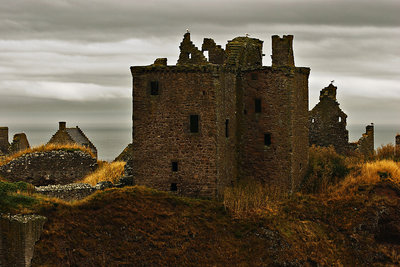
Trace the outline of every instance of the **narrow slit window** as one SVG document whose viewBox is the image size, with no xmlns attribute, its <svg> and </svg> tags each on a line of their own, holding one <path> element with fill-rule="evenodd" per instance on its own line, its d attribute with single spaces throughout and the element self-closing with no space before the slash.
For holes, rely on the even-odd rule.
<svg viewBox="0 0 400 267">
<path fill-rule="evenodd" d="M 170 187 L 170 191 L 172 191 L 176 192 L 178 190 L 177 185 L 177 183 L 171 183 Z"/>
<path fill-rule="evenodd" d="M 264 145 L 266 146 L 270 146 L 271 144 L 271 134 L 269 133 L 265 133 L 264 136 Z"/>
<path fill-rule="evenodd" d="M 172 170 L 173 172 L 177 172 L 178 170 L 178 162 L 174 161 L 172 163 Z"/>
<path fill-rule="evenodd" d="M 225 135 L 227 139 L 229 136 L 229 119 L 226 119 L 225 124 Z"/>
<path fill-rule="evenodd" d="M 208 62 L 209 60 L 209 51 L 204 51 L 203 53 L 205 57 L 207 60 Z"/>
<path fill-rule="evenodd" d="M 261 100 L 260 98 L 256 98 L 255 101 L 255 113 L 261 113 L 262 108 L 261 105 Z"/>
<path fill-rule="evenodd" d="M 190 132 L 193 133 L 198 133 L 199 131 L 199 115 L 190 115 Z"/>
<path fill-rule="evenodd" d="M 159 95 L 159 85 L 158 81 L 151 81 L 150 86 L 150 94 L 153 95 Z"/>
<path fill-rule="evenodd" d="M 191 59 L 192 58 L 192 54 L 190 53 L 188 53 L 188 59 Z"/>
</svg>

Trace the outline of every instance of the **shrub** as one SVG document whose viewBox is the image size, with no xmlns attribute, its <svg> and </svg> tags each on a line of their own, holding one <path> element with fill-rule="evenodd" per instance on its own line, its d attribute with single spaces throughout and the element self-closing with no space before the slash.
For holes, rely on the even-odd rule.
<svg viewBox="0 0 400 267">
<path fill-rule="evenodd" d="M 28 206 L 34 203 L 35 199 L 29 196 L 34 191 L 34 187 L 32 185 L 22 182 L 11 183 L 5 182 L 0 182 L 0 212 L 9 212 L 22 206 Z"/>
<path fill-rule="evenodd" d="M 225 208 L 233 212 L 238 217 L 246 217 L 250 215 L 255 215 L 267 212 L 267 213 L 276 212 L 277 208 L 277 202 L 286 196 L 279 187 L 264 184 L 258 181 L 252 180 L 248 180 L 246 181 L 241 181 L 230 187 L 225 188 L 223 201 Z"/>
<path fill-rule="evenodd" d="M 87 183 L 92 185 L 96 185 L 98 182 L 103 181 L 110 181 L 113 183 L 117 182 L 119 178 L 123 176 L 124 172 L 124 167 L 126 163 L 121 161 L 116 161 L 118 162 L 107 163 L 109 162 L 99 162 L 99 168 L 95 171 L 86 176 L 83 180 L 80 181 L 80 183 Z"/>
<path fill-rule="evenodd" d="M 400 186 L 400 163 L 395 162 L 390 160 L 380 160 L 382 161 L 368 162 L 363 164 L 358 172 L 354 172 L 346 177 L 333 191 L 333 195 L 342 196 L 347 195 L 351 195 L 355 191 L 361 186 L 368 185 L 374 185 L 383 180 L 386 180 L 397 186 Z"/>
<path fill-rule="evenodd" d="M 344 178 L 348 174 L 349 170 L 344 157 L 338 154 L 332 146 L 326 147 L 313 146 L 309 150 L 309 161 L 307 173 L 304 179 L 301 184 L 301 190 L 305 193 L 323 193 L 327 192 L 328 187 L 332 185 L 336 184 Z"/>
<path fill-rule="evenodd" d="M 386 145 L 382 145 L 379 147 L 377 149 L 375 157 L 376 160 L 395 160 L 395 146 L 392 144 L 388 144 Z"/>
</svg>

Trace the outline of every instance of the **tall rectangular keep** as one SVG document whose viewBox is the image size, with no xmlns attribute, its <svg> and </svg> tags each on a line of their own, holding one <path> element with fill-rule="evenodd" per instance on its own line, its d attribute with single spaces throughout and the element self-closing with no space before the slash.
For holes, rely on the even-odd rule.
<svg viewBox="0 0 400 267">
<path fill-rule="evenodd" d="M 276 59 L 272 67 L 262 67 L 262 40 L 246 37 L 238 37 L 228 42 L 225 51 L 211 39 L 205 38 L 201 51 L 190 41 L 190 33 L 186 33 L 180 47 L 180 54 L 177 65 L 167 66 L 167 59 L 158 59 L 150 66 L 131 66 L 133 81 L 133 173 L 136 183 L 161 190 L 177 192 L 181 195 L 215 197 L 223 194 L 224 188 L 240 179 L 254 179 L 279 185 L 286 192 L 294 191 L 305 173 L 308 156 L 308 68 L 299 68 L 294 66 L 293 53 L 291 46 L 292 36 L 282 38 L 282 42 L 273 43 L 273 55 Z M 203 54 L 206 50 L 209 54 L 209 60 Z"/>
</svg>

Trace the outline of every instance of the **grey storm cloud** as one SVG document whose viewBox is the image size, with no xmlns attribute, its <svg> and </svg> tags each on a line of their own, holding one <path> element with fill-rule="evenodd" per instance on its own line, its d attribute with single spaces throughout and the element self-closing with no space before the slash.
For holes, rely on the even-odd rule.
<svg viewBox="0 0 400 267">
<path fill-rule="evenodd" d="M 262 24 L 319 25 L 362 26 L 395 27 L 399 25 L 398 9 L 399 5 L 398 1 L 339 0 L 331 1 L 320 1 L 316 0 L 306 1 L 293 0 L 277 1 L 240 1 L 234 0 L 212 1 L 160 1 L 90 0 L 86 1 L 72 0 L 60 0 L 56 1 L 48 0 L 15 0 L 2 5 L 1 13 L 2 21 L 0 32 L 6 34 L 11 38 L 19 39 L 23 36 L 30 38 L 45 38 L 95 40 L 123 39 L 130 35 L 143 37 L 150 36 L 168 36 L 189 25 L 199 31 L 212 27 L 218 32 L 237 27 L 241 28 L 247 25 Z"/>
<path fill-rule="evenodd" d="M 219 0 L 188 1 L 168 0 L 129 1 L 125 0 L 34 0 L 0 0 L 0 124 L 14 120 L 22 120 L 24 111 L 37 115 L 31 120 L 40 120 L 40 111 L 44 119 L 68 112 L 82 118 L 97 120 L 96 114 L 112 122 L 116 118 L 103 114 L 120 114 L 129 123 L 130 111 L 131 80 L 129 65 L 149 65 L 158 57 L 168 57 L 168 64 L 175 64 L 179 53 L 179 44 L 186 29 L 190 28 L 192 40 L 200 47 L 203 37 L 212 37 L 218 44 L 225 45 L 227 40 L 246 33 L 253 37 L 264 40 L 264 65 L 270 65 L 271 42 L 269 37 L 274 34 L 295 34 L 294 48 L 296 65 L 311 67 L 310 84 L 310 109 L 317 103 L 320 89 L 328 85 L 332 79 L 338 87 L 338 100 L 346 104 L 346 111 L 349 115 L 349 123 L 369 123 L 372 115 L 381 114 L 387 122 L 400 124 L 396 103 L 400 103 L 400 0 L 284 0 Z M 19 101 L 24 97 L 24 105 Z"/>
</svg>

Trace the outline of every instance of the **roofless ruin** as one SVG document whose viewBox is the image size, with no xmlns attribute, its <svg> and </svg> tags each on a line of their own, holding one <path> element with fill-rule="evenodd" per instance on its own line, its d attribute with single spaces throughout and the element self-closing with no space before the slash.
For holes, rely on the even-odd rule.
<svg viewBox="0 0 400 267">
<path fill-rule="evenodd" d="M 299 184 L 306 171 L 308 152 L 308 80 L 310 69 L 295 66 L 292 46 L 293 36 L 272 36 L 272 66 L 262 66 L 263 40 L 246 37 L 238 37 L 227 42 L 225 50 L 211 39 L 205 38 L 200 51 L 190 39 L 190 33 L 186 33 L 180 45 L 180 53 L 177 65 L 167 65 L 167 58 L 159 58 L 150 66 L 131 66 L 133 81 L 133 173 L 136 183 L 161 190 L 174 191 L 182 195 L 214 197 L 223 192 L 224 187 L 239 179 L 253 179 L 277 185 L 287 192 L 293 191 Z"/>
</svg>

